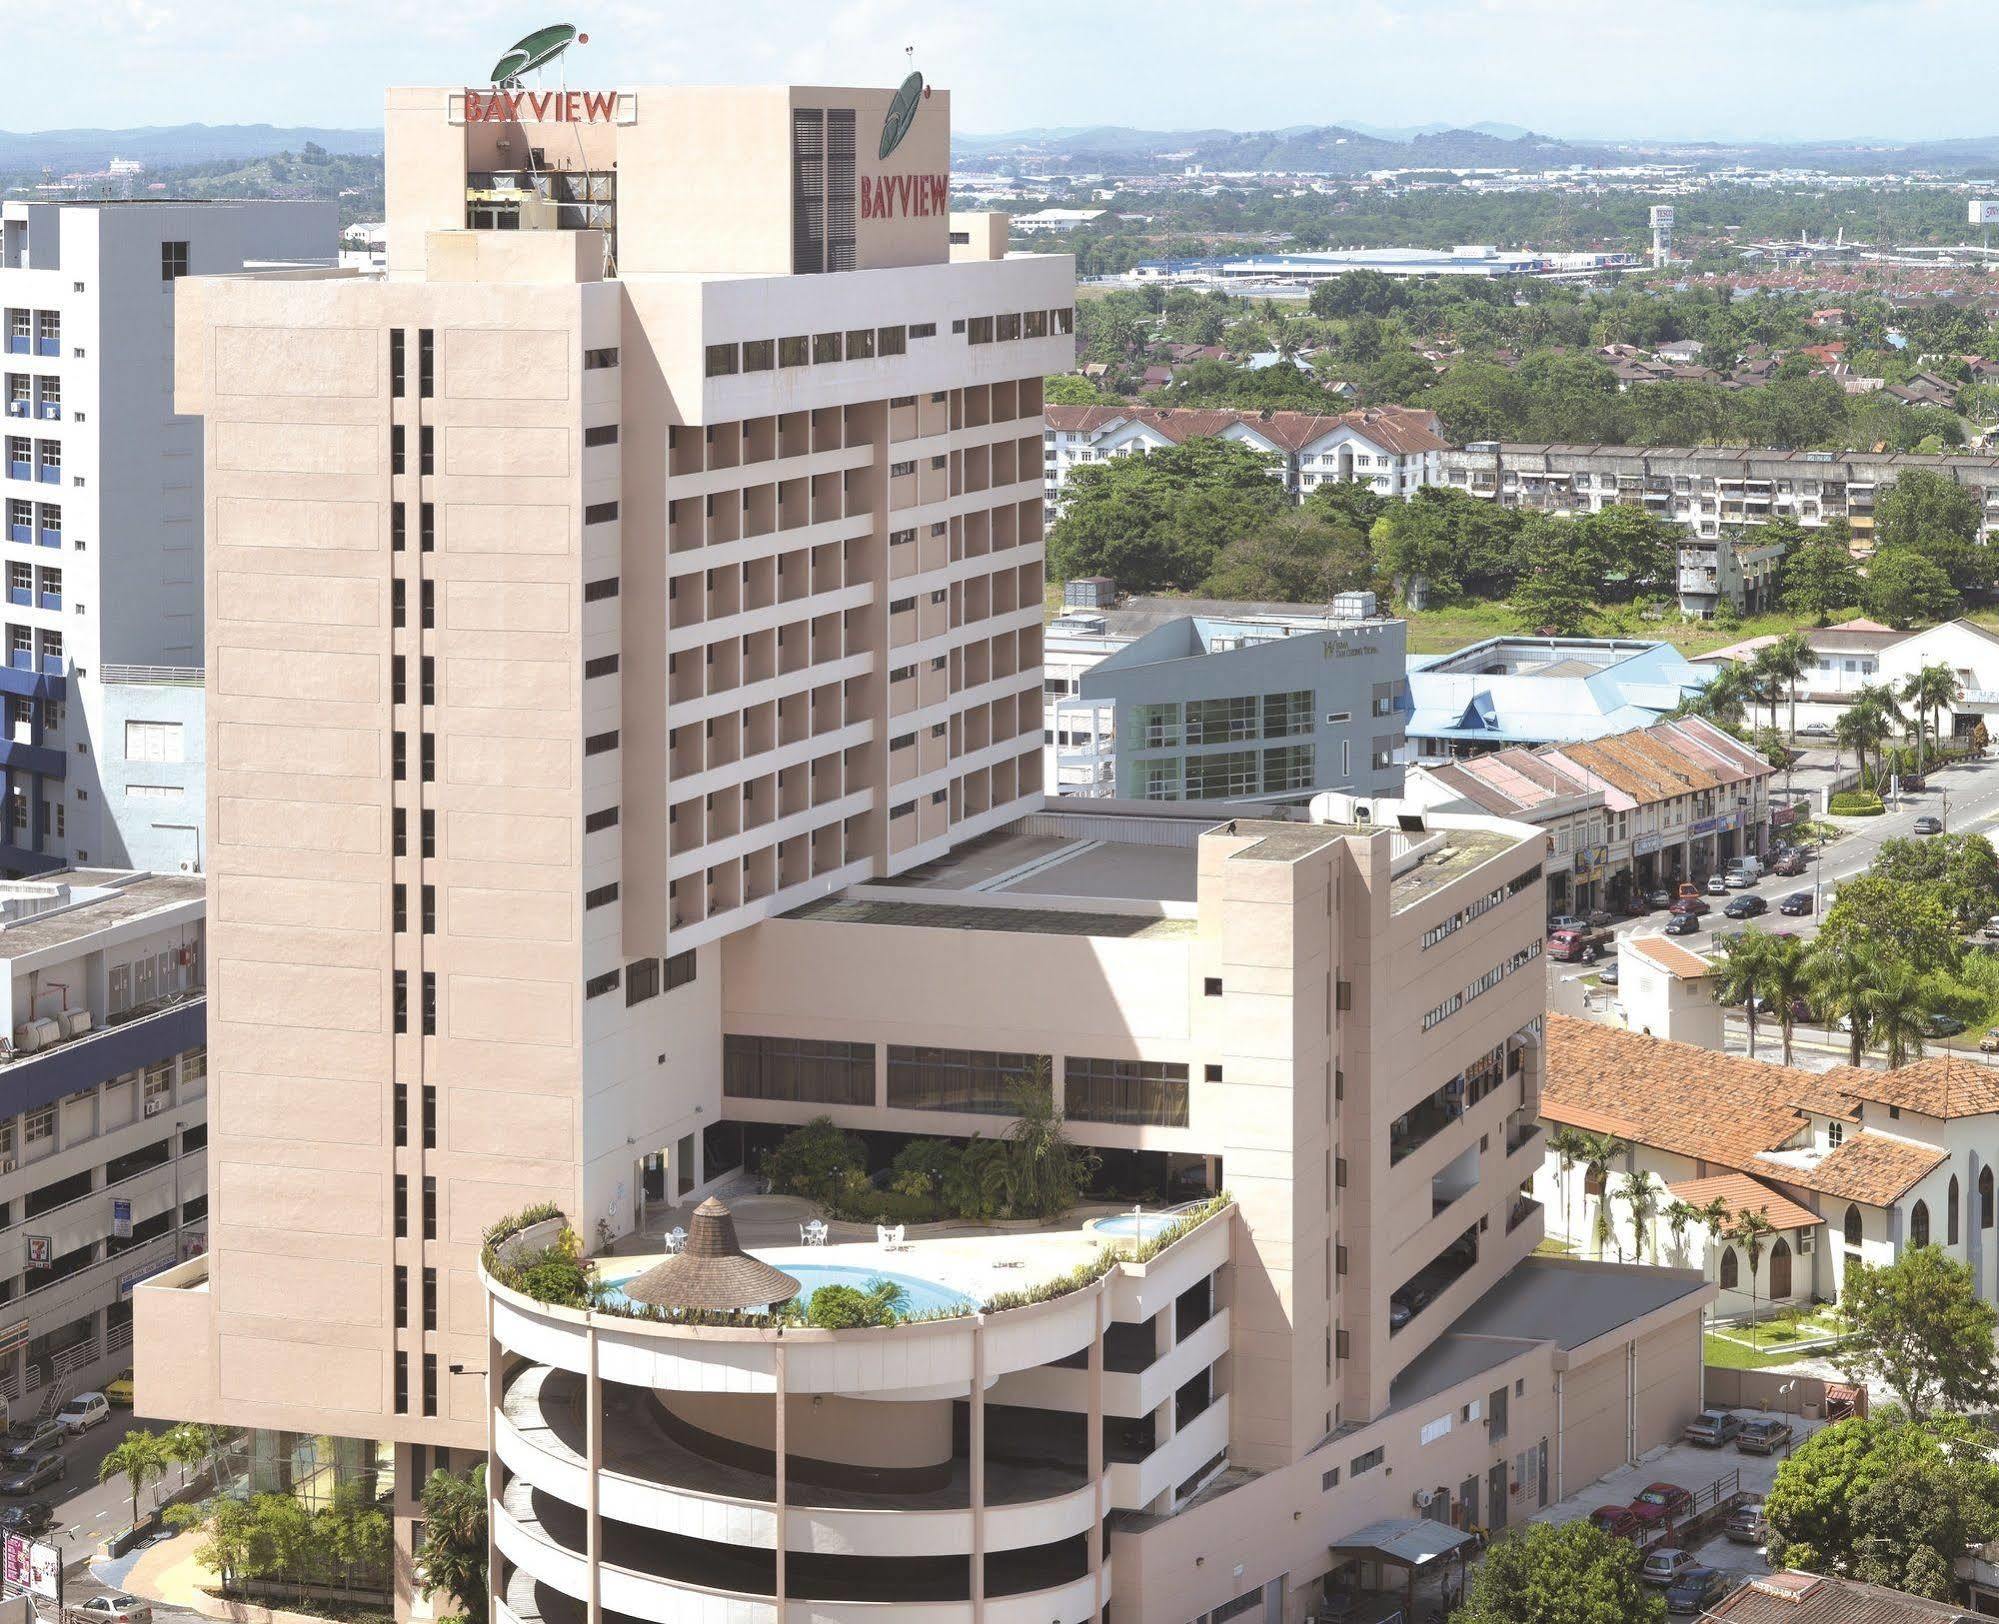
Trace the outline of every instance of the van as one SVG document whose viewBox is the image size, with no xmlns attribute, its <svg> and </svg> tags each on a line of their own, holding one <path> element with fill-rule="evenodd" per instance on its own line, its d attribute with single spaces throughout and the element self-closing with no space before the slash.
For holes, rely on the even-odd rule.
<svg viewBox="0 0 1999 1624">
<path fill-rule="evenodd" d="M 1727 866 L 1728 872 L 1745 874 L 1753 880 L 1761 877 L 1764 871 L 1760 860 L 1752 854 L 1731 859 Z"/>
</svg>

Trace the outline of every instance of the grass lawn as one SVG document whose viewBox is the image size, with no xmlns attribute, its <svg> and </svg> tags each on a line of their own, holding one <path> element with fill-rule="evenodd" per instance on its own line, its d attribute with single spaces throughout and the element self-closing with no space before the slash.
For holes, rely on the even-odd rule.
<svg viewBox="0 0 1999 1624">
<path fill-rule="evenodd" d="M 1753 1324 L 1726 1327 L 1722 1338 L 1751 1343 L 1757 1348 L 1778 1351 L 1839 1334 L 1841 1327 L 1833 1314 L 1783 1315 Z"/>
<path fill-rule="evenodd" d="M 1703 1339 L 1705 1364 L 1721 1368 L 1753 1370 L 1791 1362 L 1800 1356 L 1794 1352 L 1758 1353 L 1741 1344 L 1706 1334 Z"/>
<path fill-rule="evenodd" d="M 1615 635 L 1637 640 L 1668 642 L 1689 655 L 1707 652 L 1751 637 L 1783 634 L 1805 625 L 1795 614 L 1777 613 L 1747 617 L 1728 627 L 1671 614 L 1655 620 L 1644 619 L 1624 605 L 1606 618 L 1616 626 Z M 1505 603 L 1482 602 L 1406 613 L 1410 653 L 1438 653 L 1453 650 L 1475 640 L 1523 631 L 1517 614 Z M 1843 611 L 1830 617 L 1834 621 L 1850 618 L 1856 611 Z M 1995 611 L 1995 625 L 1999 625 L 1999 611 Z"/>
</svg>

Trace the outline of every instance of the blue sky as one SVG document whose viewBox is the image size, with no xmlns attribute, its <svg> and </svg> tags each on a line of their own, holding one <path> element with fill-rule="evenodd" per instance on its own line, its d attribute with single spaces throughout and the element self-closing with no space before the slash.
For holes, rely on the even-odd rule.
<svg viewBox="0 0 1999 1624">
<path fill-rule="evenodd" d="M 1988 0 L 1294 0 L 1137 0 L 1137 4 L 996 6 L 991 0 L 584 0 L 565 16 L 550 0 L 444 0 L 67 0 L 9 7 L 9 58 L 36 71 L 12 75 L 0 122 L 7 129 L 249 122 L 359 126 L 376 123 L 385 84 L 477 81 L 511 40 L 550 20 L 574 20 L 593 36 L 569 72 L 571 85 L 656 82 L 894 82 L 909 43 L 929 78 L 953 90 L 957 126 L 972 131 L 1096 123 L 1253 128 L 1350 120 L 1377 125 L 1501 121 L 1568 136 L 1927 138 L 1999 134 L 1993 83 L 1999 56 L 1999 9 Z"/>
</svg>

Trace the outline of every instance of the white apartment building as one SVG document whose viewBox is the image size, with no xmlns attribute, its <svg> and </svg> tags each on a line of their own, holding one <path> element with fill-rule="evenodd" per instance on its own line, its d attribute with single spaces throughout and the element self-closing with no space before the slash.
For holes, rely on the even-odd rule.
<svg viewBox="0 0 1999 1624">
<path fill-rule="evenodd" d="M 78 868 L 39 880 L 0 883 L 0 981 L 9 991 L 7 1036 L 0 1040 L 0 1389 L 15 1419 L 50 1412 L 74 1392 L 101 1383 L 132 1363 L 133 1291 L 140 1281 L 206 1248 L 205 894 L 199 877 Z"/>
<path fill-rule="evenodd" d="M 105 760 L 170 748 L 143 712 L 112 736 L 100 687 L 111 668 L 198 668 L 203 640 L 201 425 L 173 409 L 170 336 L 176 285 L 184 276 L 237 271 L 254 264 L 331 263 L 336 245 L 332 203 L 260 202 L 7 203 L 0 206 L 0 540 L 5 578 L 4 732 L 0 732 L 5 822 L 0 829 L 0 875 L 35 875 L 73 863 L 133 864 L 123 802 L 109 791 Z M 182 804 L 188 835 L 172 847 L 174 868 L 198 863 L 198 809 Z M 139 810 L 149 831 L 162 809 L 149 800 Z"/>
<path fill-rule="evenodd" d="M 1323 483 L 1359 482 L 1383 497 L 1407 500 L 1422 486 L 1439 483 L 1446 442 L 1435 414 L 1415 408 L 1375 407 L 1334 415 L 1294 412 L 1256 412 L 1214 409 L 1052 405 L 1047 408 L 1043 450 L 1049 519 L 1054 519 L 1063 487 L 1073 468 L 1205 437 L 1236 441 L 1281 459 L 1280 473 L 1288 490 L 1301 497 Z"/>
</svg>

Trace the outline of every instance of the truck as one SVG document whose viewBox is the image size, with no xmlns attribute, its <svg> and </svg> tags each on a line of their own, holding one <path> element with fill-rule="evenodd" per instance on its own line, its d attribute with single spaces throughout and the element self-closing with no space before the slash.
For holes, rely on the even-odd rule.
<svg viewBox="0 0 1999 1624">
<path fill-rule="evenodd" d="M 1557 929 L 1549 937 L 1546 950 L 1548 957 L 1558 962 L 1572 962 L 1593 963 L 1613 947 L 1614 937 L 1611 931 L 1584 926 Z"/>
</svg>

